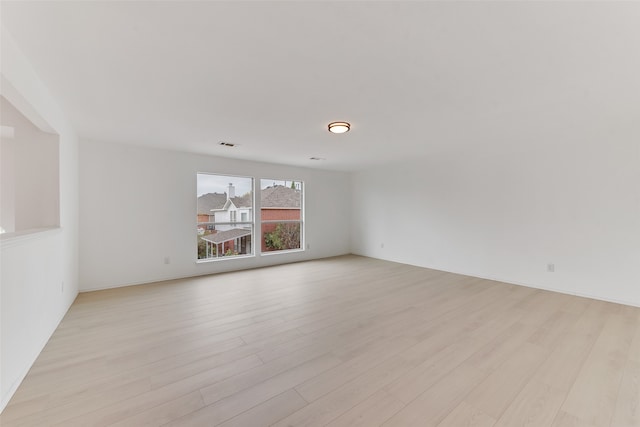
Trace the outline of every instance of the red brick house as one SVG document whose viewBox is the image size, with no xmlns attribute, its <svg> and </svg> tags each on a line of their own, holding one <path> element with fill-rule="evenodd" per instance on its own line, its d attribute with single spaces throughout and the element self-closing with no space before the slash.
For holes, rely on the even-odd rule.
<svg viewBox="0 0 640 427">
<path fill-rule="evenodd" d="M 264 221 L 283 221 L 292 220 L 296 221 L 301 219 L 301 190 L 280 185 L 275 185 L 261 190 L 261 207 L 262 237 L 261 239 L 263 252 L 268 251 L 265 240 L 265 233 L 270 233 L 276 230 L 278 223 L 264 223 Z"/>
</svg>

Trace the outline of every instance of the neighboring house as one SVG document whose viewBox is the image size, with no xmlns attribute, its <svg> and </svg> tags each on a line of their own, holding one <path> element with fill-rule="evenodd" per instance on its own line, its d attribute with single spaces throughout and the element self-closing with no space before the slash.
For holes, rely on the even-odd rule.
<svg viewBox="0 0 640 427">
<path fill-rule="evenodd" d="M 248 222 L 252 221 L 252 201 L 250 195 L 247 195 L 238 197 L 232 196 L 228 198 L 224 205 L 220 208 L 211 210 L 217 223 L 226 222 L 234 223 L 237 222 Z M 221 231 L 235 227 L 232 225 L 216 227 Z"/>
<path fill-rule="evenodd" d="M 199 241 L 204 241 L 204 248 L 198 258 L 209 258 L 221 255 L 229 251 L 241 254 L 251 252 L 251 230 L 240 225 L 235 226 L 231 223 L 252 221 L 252 201 L 250 195 L 235 196 L 235 188 L 231 183 L 226 193 L 209 193 L 199 196 L 197 200 L 197 216 Z M 261 190 L 261 221 L 276 221 L 301 220 L 301 190 L 280 185 L 275 185 Z M 263 234 L 273 232 L 279 224 L 266 222 L 262 224 L 262 251 L 268 251 Z"/>
<path fill-rule="evenodd" d="M 262 251 L 268 251 L 264 237 L 265 233 L 270 233 L 276 230 L 278 223 L 263 223 L 266 221 L 301 220 L 301 190 L 280 185 L 275 185 L 261 190 L 261 206 L 262 236 Z"/>
<path fill-rule="evenodd" d="M 220 256 L 228 252 L 242 254 L 251 252 L 251 229 L 242 224 L 234 225 L 235 222 L 245 222 L 252 221 L 252 201 L 250 195 L 235 196 L 235 187 L 229 183 L 228 192 L 224 193 L 207 193 L 197 198 L 197 214 L 199 239 L 205 242 L 204 250 L 199 252 L 199 258 L 207 258 Z"/>
<path fill-rule="evenodd" d="M 223 208 L 227 200 L 227 193 L 207 193 L 197 198 L 197 214 L 198 228 L 204 231 L 210 226 L 206 224 L 199 225 L 202 223 L 215 222 L 215 217 L 214 210 L 218 210 Z M 211 225 L 209 229 L 213 230 L 213 225 Z"/>
</svg>

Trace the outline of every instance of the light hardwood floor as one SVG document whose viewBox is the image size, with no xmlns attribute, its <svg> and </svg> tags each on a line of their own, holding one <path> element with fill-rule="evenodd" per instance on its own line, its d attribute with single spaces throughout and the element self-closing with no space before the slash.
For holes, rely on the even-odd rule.
<svg viewBox="0 0 640 427">
<path fill-rule="evenodd" d="M 640 427 L 640 309 L 496 282 L 354 256 L 344 257 L 82 294 L 77 299 L 0 418 L 1 426 L 131 426 L 154 425 L 183 426 L 308 426 L 467 426 Z"/>
</svg>

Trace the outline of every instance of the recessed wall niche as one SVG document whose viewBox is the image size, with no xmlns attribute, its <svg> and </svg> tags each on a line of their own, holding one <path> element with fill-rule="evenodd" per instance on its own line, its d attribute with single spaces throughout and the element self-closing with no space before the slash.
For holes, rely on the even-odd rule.
<svg viewBox="0 0 640 427">
<path fill-rule="evenodd" d="M 59 136 L 41 130 L 22 114 L 5 98 L 0 95 L 0 123 L 1 127 L 0 144 L 0 223 L 3 239 L 18 234 L 31 231 L 35 232 L 48 228 L 60 227 L 59 200 Z"/>
</svg>

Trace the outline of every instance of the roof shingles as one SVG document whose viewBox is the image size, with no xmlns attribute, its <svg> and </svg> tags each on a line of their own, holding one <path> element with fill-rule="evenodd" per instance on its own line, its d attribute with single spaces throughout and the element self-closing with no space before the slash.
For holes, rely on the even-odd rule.
<svg viewBox="0 0 640 427">
<path fill-rule="evenodd" d="M 245 236 L 251 235 L 251 229 L 233 228 L 233 229 L 222 231 L 216 233 L 205 235 L 200 237 L 201 239 L 215 244 L 219 244 Z"/>
<path fill-rule="evenodd" d="M 226 193 L 209 193 L 201 195 L 197 199 L 197 211 L 198 215 L 210 215 L 212 209 L 222 209 L 227 201 L 227 197 Z"/>
<path fill-rule="evenodd" d="M 300 209 L 301 203 L 301 194 L 300 190 L 280 185 L 276 185 L 261 190 L 261 208 L 287 208 Z"/>
<path fill-rule="evenodd" d="M 301 191 L 298 189 L 293 189 L 289 187 L 280 185 L 274 185 L 261 190 L 261 204 L 262 208 L 271 209 L 300 209 L 301 205 Z M 198 214 L 210 215 L 212 210 L 219 210 L 223 209 L 227 200 L 227 193 L 208 193 L 198 197 L 197 201 L 198 209 Z M 249 193 L 244 195 L 231 198 L 231 200 L 237 208 L 252 208 L 252 198 Z"/>
</svg>

